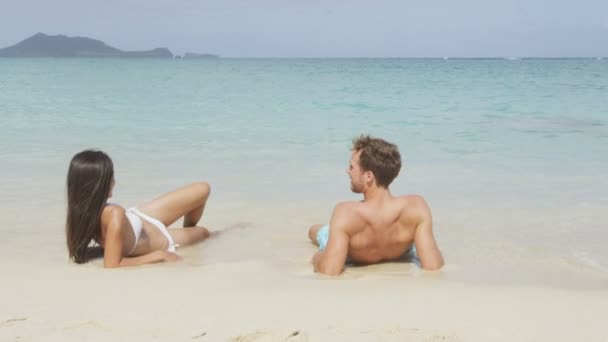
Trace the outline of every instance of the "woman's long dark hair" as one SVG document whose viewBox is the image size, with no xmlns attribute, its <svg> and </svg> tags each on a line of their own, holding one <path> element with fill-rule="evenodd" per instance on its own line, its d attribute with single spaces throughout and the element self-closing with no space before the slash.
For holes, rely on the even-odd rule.
<svg viewBox="0 0 608 342">
<path fill-rule="evenodd" d="M 101 237 L 101 215 L 110 193 L 114 176 L 113 163 L 109 156 L 102 151 L 86 150 L 75 155 L 70 162 L 67 178 L 67 201 L 66 240 L 70 259 L 79 264 L 87 262 L 91 256 L 88 252 L 90 242 L 94 239 L 98 241 Z"/>
</svg>

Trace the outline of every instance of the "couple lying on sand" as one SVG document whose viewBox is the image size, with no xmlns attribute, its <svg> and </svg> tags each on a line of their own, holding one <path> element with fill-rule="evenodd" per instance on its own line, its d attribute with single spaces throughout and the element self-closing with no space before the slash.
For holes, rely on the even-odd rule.
<svg viewBox="0 0 608 342">
<path fill-rule="evenodd" d="M 112 160 L 102 151 L 87 150 L 74 155 L 70 164 L 67 179 L 68 209 L 66 224 L 67 245 L 70 258 L 77 263 L 88 262 L 90 246 L 92 239 L 103 248 L 104 266 L 108 268 L 178 260 L 175 247 L 196 243 L 210 236 L 210 232 L 204 227 L 197 227 L 210 194 L 210 186 L 205 182 L 191 184 L 163 195 L 137 208 L 125 208 L 108 202 L 115 184 Z M 353 141 L 352 154 L 347 172 L 351 180 L 351 191 L 365 195 L 363 201 L 337 203 L 328 225 L 315 224 L 309 230 L 309 238 L 320 248 L 312 260 L 316 272 L 337 276 L 343 271 L 347 259 L 355 263 L 370 264 L 398 259 L 407 252 L 415 251 L 423 269 L 434 270 L 441 268 L 444 262 L 433 235 L 431 211 L 423 198 L 417 195 L 393 196 L 388 188 L 400 171 L 401 159 L 397 146 L 380 139 L 362 135 Z M 166 228 L 182 217 L 184 228 Z"/>
</svg>

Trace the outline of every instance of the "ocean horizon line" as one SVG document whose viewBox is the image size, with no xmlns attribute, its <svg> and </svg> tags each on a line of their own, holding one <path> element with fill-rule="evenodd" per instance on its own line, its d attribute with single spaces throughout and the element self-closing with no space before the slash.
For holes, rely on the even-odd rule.
<svg viewBox="0 0 608 342">
<path fill-rule="evenodd" d="M 218 59 L 229 60 L 604 60 L 608 60 L 608 56 L 567 56 L 559 57 L 551 56 L 529 57 L 477 57 L 473 56 L 469 57 L 381 57 L 368 57 L 364 56 L 352 57 L 285 57 L 276 56 L 256 57 L 247 57 L 223 56 L 208 59 L 202 58 L 185 59 L 183 58 L 157 58 L 135 57 L 123 58 L 125 57 L 54 57 L 50 56 L 30 57 L 4 57 L 0 56 L 0 59 L 6 59 L 10 60 L 21 59 L 29 60 L 48 59 L 73 59 L 84 60 L 88 59 L 103 60 L 176 60 L 191 62 L 192 61 L 217 61 Z"/>
</svg>

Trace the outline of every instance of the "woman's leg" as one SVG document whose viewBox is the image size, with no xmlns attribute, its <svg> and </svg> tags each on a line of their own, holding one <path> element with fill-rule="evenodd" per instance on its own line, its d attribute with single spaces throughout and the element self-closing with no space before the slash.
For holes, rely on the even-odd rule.
<svg viewBox="0 0 608 342">
<path fill-rule="evenodd" d="M 209 236 L 209 231 L 203 227 L 196 227 L 197 223 L 201 219 L 205 206 L 210 194 L 210 187 L 208 183 L 202 182 L 197 182 L 183 187 L 171 192 L 165 194 L 143 205 L 138 208 L 141 212 L 159 220 L 166 226 L 169 226 L 177 221 L 179 218 L 184 217 L 184 228 L 180 229 L 168 229 L 169 233 L 176 244 L 183 245 L 181 246 L 192 244 L 203 240 Z M 162 241 L 163 246 L 157 246 L 163 249 L 166 241 Z"/>
<path fill-rule="evenodd" d="M 175 244 L 182 246 L 186 246 L 202 241 L 210 236 L 210 232 L 206 228 L 202 227 L 186 227 L 182 228 L 173 228 L 167 229 L 172 238 Z"/>
<path fill-rule="evenodd" d="M 202 216 L 205 206 L 210 194 L 210 185 L 204 181 L 190 184 L 171 192 L 164 194 L 157 198 L 139 207 L 139 210 L 146 214 L 159 220 L 168 227 L 179 219 L 184 216 L 184 227 L 192 227 L 196 225 Z"/>
</svg>

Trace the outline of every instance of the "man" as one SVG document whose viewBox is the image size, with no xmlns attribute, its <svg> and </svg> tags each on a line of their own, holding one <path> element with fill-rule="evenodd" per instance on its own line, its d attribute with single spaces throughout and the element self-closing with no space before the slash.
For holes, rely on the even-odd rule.
<svg viewBox="0 0 608 342">
<path fill-rule="evenodd" d="M 356 193 L 363 193 L 364 199 L 360 202 L 353 201 L 338 203 L 334 209 L 329 225 L 314 224 L 309 230 L 309 237 L 321 249 L 314 256 L 312 261 L 316 272 L 332 275 L 337 275 L 342 272 L 347 258 L 357 263 L 369 264 L 398 259 L 414 246 L 422 268 L 428 270 L 438 270 L 445 262 L 433 236 L 431 212 L 425 200 L 420 195 L 392 196 L 388 187 L 398 174 L 401 167 L 401 158 L 397 146 L 380 139 L 369 136 L 360 136 L 353 141 L 352 154 L 347 172 L 351 180 L 351 190 Z"/>
</svg>

